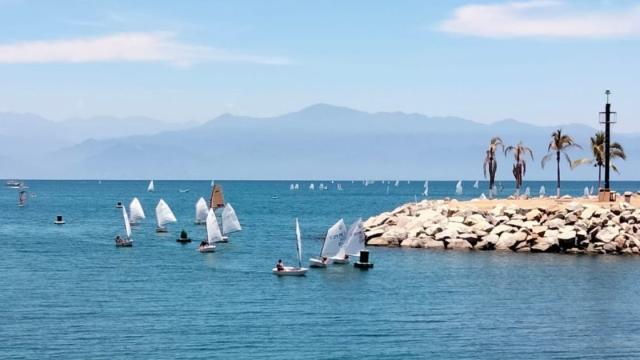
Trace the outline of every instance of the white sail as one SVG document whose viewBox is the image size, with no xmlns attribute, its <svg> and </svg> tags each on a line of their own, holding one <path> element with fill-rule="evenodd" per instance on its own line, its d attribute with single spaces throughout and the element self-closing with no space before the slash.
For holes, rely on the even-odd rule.
<svg viewBox="0 0 640 360">
<path fill-rule="evenodd" d="M 211 180 L 210 187 L 213 187 L 215 185 L 215 181 L 213 180 Z"/>
<path fill-rule="evenodd" d="M 473 186 L 474 188 L 478 189 L 479 187 L 479 181 L 476 180 Z"/>
<path fill-rule="evenodd" d="M 209 209 L 209 211 L 206 219 L 207 241 L 208 244 L 211 245 L 216 242 L 219 242 L 223 240 L 217 220 L 216 216 L 213 209 Z"/>
<path fill-rule="evenodd" d="M 429 192 L 429 186 L 428 181 L 425 181 L 424 186 L 424 190 L 423 194 L 425 197 L 428 196 Z"/>
<path fill-rule="evenodd" d="M 347 239 L 344 245 L 341 249 L 341 253 L 351 256 L 358 256 L 361 250 L 364 250 L 365 246 L 365 238 L 362 220 L 359 219 L 351 225 L 347 234 Z"/>
<path fill-rule="evenodd" d="M 131 227 L 129 218 L 126 211 L 126 209 L 123 205 L 122 209 L 124 222 L 126 234 L 126 238 L 129 239 L 131 238 Z"/>
<path fill-rule="evenodd" d="M 398 187 L 400 182 L 398 181 L 400 180 L 396 180 L 394 186 L 397 187 Z"/>
<path fill-rule="evenodd" d="M 539 195 L 541 196 L 545 196 L 546 192 L 545 187 L 543 186 L 541 186 L 539 191 Z"/>
<path fill-rule="evenodd" d="M 309 190 L 314 190 L 315 188 L 314 184 L 312 182 L 309 187 Z"/>
<path fill-rule="evenodd" d="M 302 266 L 302 245 L 300 228 L 299 225 L 297 217 L 296 220 L 296 248 L 299 265 L 300 269 Z"/>
<path fill-rule="evenodd" d="M 479 198 L 481 200 L 487 200 L 487 198 L 485 194 L 483 193 L 482 192 Z"/>
<path fill-rule="evenodd" d="M 147 190 L 149 192 L 153 192 L 155 191 L 154 182 L 152 179 L 149 183 Z"/>
<path fill-rule="evenodd" d="M 294 187 L 295 190 L 299 190 L 299 185 L 297 182 Z"/>
<path fill-rule="evenodd" d="M 328 231 L 321 251 L 321 256 L 328 257 L 333 257 L 337 255 L 346 240 L 346 236 L 347 228 L 342 218 L 337 223 L 332 226 Z"/>
<path fill-rule="evenodd" d="M 296 189 L 295 188 L 293 183 L 291 184 L 290 185 L 289 189 L 292 190 Z"/>
<path fill-rule="evenodd" d="M 142 220 L 146 218 L 145 217 L 144 211 L 140 202 L 138 198 L 134 197 L 129 206 L 130 220 L 131 224 L 136 224 Z"/>
<path fill-rule="evenodd" d="M 531 195 L 531 192 L 530 187 L 526 187 L 525 189 L 525 193 L 524 195 L 528 197 L 532 196 Z"/>
<path fill-rule="evenodd" d="M 583 195 L 584 193 L 584 197 L 588 198 L 590 194 L 589 192 L 589 188 L 587 187 L 585 187 L 584 190 Z"/>
<path fill-rule="evenodd" d="M 177 222 L 177 219 L 168 205 L 162 198 L 156 206 L 156 218 L 158 227 L 163 227 L 167 224 Z"/>
<path fill-rule="evenodd" d="M 234 210 L 230 203 L 227 203 L 224 208 L 222 214 L 222 231 L 224 235 L 228 234 L 242 230 L 241 226 Z"/>
<path fill-rule="evenodd" d="M 590 188 L 589 194 L 590 192 L 590 195 L 593 195 L 594 191 L 594 187 L 592 185 Z"/>
<path fill-rule="evenodd" d="M 209 209 L 208 208 L 206 201 L 203 197 L 200 197 L 195 206 L 195 220 L 196 224 L 201 224 L 206 222 L 207 217 Z"/>
<path fill-rule="evenodd" d="M 462 195 L 463 193 L 463 189 L 462 182 L 460 179 L 456 185 L 456 192 L 455 190 L 456 195 Z"/>
</svg>

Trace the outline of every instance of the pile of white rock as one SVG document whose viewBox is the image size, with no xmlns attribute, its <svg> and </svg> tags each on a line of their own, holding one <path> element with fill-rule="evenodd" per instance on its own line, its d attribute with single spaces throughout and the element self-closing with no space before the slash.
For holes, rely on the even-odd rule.
<svg viewBox="0 0 640 360">
<path fill-rule="evenodd" d="M 603 206 L 592 204 L 585 205 L 575 202 L 564 204 L 556 204 L 549 208 L 530 208 L 499 204 L 489 210 L 474 207 L 472 203 L 462 204 L 455 201 L 425 201 L 415 204 L 406 204 L 392 211 L 368 219 L 364 224 L 367 245 L 372 246 L 404 247 L 430 249 L 481 250 L 490 250 L 524 252 L 555 252 L 601 254 L 640 254 L 640 209 L 636 209 L 626 203 L 615 203 Z"/>
</svg>

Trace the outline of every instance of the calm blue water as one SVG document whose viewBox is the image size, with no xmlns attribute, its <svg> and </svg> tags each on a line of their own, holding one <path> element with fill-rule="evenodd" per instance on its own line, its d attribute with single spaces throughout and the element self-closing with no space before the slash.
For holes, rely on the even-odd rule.
<svg viewBox="0 0 640 360">
<path fill-rule="evenodd" d="M 346 265 L 310 272 L 305 278 L 277 278 L 269 272 L 278 257 L 292 263 L 295 254 L 293 217 L 300 217 L 306 258 L 317 253 L 324 231 L 341 216 L 348 222 L 394 208 L 422 192 L 422 182 L 403 183 L 397 188 L 377 183 L 366 188 L 360 183 L 342 182 L 345 191 L 309 192 L 307 181 L 299 181 L 302 190 L 289 192 L 289 182 L 262 182 L 222 181 L 227 201 L 233 204 L 245 229 L 212 254 L 201 254 L 195 249 L 205 230 L 192 224 L 196 199 L 209 194 L 209 181 L 178 182 L 156 181 L 156 193 L 146 193 L 146 181 L 29 181 L 30 191 L 36 194 L 25 208 L 17 208 L 17 190 L 0 188 L 0 358 L 52 358 L 75 359 L 100 358 L 204 358 L 354 359 L 369 356 L 373 358 L 538 358 L 638 358 L 640 349 L 640 258 L 633 257 L 445 252 L 372 248 L 373 271 L 363 272 Z M 115 249 L 112 237 L 122 232 L 121 211 L 113 206 L 118 201 L 128 202 L 138 195 L 148 215 L 146 223 L 134 229 L 135 247 L 128 249 Z M 154 233 L 153 209 L 161 196 L 169 203 L 179 220 L 165 236 Z M 453 196 L 456 182 L 430 182 L 430 190 L 433 197 Z M 565 182 L 564 191 L 578 196 L 590 182 Z M 197 241 L 183 247 L 174 241 L 182 227 Z M 640 182 L 613 183 L 618 191 L 640 189 Z M 480 191 L 471 189 L 472 182 L 465 182 L 465 197 L 476 197 Z M 67 225 L 52 225 L 55 214 L 64 214 Z M 535 194 L 542 183 L 528 182 Z M 178 188 L 191 188 L 188 194 L 179 193 Z M 545 182 L 549 194 L 555 183 Z M 513 184 L 504 182 L 506 194 Z"/>
</svg>

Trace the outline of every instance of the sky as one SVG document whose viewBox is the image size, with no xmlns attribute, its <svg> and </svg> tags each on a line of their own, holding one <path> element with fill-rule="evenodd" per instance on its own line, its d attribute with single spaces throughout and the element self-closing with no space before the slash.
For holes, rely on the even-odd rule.
<svg viewBox="0 0 640 360">
<path fill-rule="evenodd" d="M 50 1 L 0 0 L 0 111 L 36 113 L 55 120 L 102 115 L 125 116 L 146 116 L 174 122 L 206 121 L 224 113 L 258 116 L 270 116 L 294 111 L 315 103 L 329 103 L 371 112 L 390 111 L 416 112 L 434 116 L 453 115 L 487 123 L 509 118 L 540 125 L 576 123 L 598 126 L 598 112 L 604 110 L 604 90 L 611 89 L 614 110 L 619 111 L 617 131 L 640 133 L 640 107 L 637 102 L 640 82 L 640 1 L 499 0 L 411 1 L 144 1 Z"/>
</svg>

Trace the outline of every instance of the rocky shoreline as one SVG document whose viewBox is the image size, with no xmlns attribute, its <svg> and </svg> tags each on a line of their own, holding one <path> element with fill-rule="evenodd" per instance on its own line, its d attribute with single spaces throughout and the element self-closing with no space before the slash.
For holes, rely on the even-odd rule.
<svg viewBox="0 0 640 360">
<path fill-rule="evenodd" d="M 640 210 L 624 202 L 605 204 L 584 204 L 577 201 L 565 202 L 551 201 L 547 204 L 530 207 L 525 204 L 526 200 L 519 204 L 505 204 L 498 202 L 488 208 L 477 206 L 472 202 L 444 201 L 426 201 L 406 204 L 391 211 L 369 218 L 364 224 L 367 246 L 402 247 L 406 248 L 468 250 L 491 250 L 513 252 L 542 252 L 584 254 L 640 254 Z"/>
</svg>

